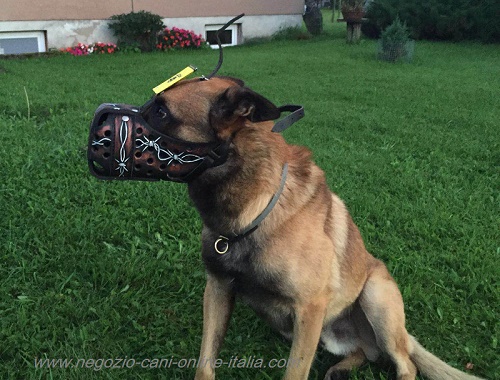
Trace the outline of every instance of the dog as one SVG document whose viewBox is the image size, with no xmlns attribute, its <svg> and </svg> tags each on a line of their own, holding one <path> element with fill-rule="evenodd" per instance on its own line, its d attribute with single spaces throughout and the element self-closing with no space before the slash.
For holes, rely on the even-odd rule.
<svg viewBox="0 0 500 380">
<path fill-rule="evenodd" d="M 282 335 L 291 340 L 290 360 L 295 364 L 286 368 L 283 379 L 291 380 L 307 379 L 318 345 L 345 358 L 328 370 L 324 379 L 347 379 L 351 370 L 367 361 L 374 361 L 381 357 L 389 358 L 395 364 L 398 380 L 414 380 L 418 371 L 430 379 L 479 379 L 451 367 L 424 349 L 406 330 L 403 300 L 397 285 L 382 262 L 371 255 L 366 249 L 359 231 L 342 200 L 329 190 L 322 170 L 312 162 L 310 151 L 304 147 L 289 145 L 280 134 L 272 132 L 274 120 L 279 117 L 280 111 L 272 102 L 244 85 L 241 80 L 227 77 L 215 77 L 208 80 L 193 79 L 179 82 L 158 96 L 144 115 L 145 120 L 164 134 L 176 139 L 196 143 L 223 142 L 228 148 L 227 157 L 223 164 L 208 168 L 188 182 L 188 192 L 203 221 L 202 240 L 202 255 L 207 278 L 203 301 L 203 333 L 199 360 L 206 362 L 215 361 L 221 348 L 236 298 L 240 298 Z M 215 379 L 215 372 L 211 365 L 198 366 L 195 380 Z"/>
</svg>

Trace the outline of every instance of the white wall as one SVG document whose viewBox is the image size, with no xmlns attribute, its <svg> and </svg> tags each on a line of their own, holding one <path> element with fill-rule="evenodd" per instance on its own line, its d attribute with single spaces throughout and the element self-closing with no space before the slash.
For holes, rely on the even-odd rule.
<svg viewBox="0 0 500 380">
<path fill-rule="evenodd" d="M 95 42 L 106 42 L 115 43 L 116 39 L 107 25 L 108 20 L 69 20 L 61 21 L 54 20 L 50 21 L 0 21 L 0 39 L 2 32 L 29 31 L 46 31 L 48 49 L 58 49 L 73 46 L 79 43 L 89 44 Z M 241 21 L 241 28 L 243 40 L 248 38 L 270 36 L 281 28 L 301 26 L 302 20 L 302 15 L 256 15 L 254 16 L 246 16 Z M 163 19 L 165 25 L 169 27 L 177 27 L 192 30 L 196 33 L 204 35 L 205 24 L 224 24 L 230 19 L 226 17 L 193 17 L 191 18 L 167 18 Z"/>
</svg>

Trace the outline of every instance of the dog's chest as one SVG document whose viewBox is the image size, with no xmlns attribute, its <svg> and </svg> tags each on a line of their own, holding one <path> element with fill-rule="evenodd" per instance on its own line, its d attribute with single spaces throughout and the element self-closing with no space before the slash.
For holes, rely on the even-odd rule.
<svg viewBox="0 0 500 380">
<path fill-rule="evenodd" d="M 224 254 L 219 254 L 215 251 L 214 244 L 217 236 L 204 236 L 202 255 L 204 263 L 208 271 L 214 275 L 230 281 L 234 291 L 241 296 L 256 300 L 257 302 L 275 299 L 287 298 L 283 291 L 282 277 L 278 274 L 271 274 L 261 257 L 263 253 L 261 247 L 251 235 L 238 241 L 230 243 L 229 250 Z"/>
<path fill-rule="evenodd" d="M 214 249 L 215 236 L 208 237 L 204 236 L 202 256 L 207 270 L 213 275 L 223 279 L 231 284 L 233 291 L 261 317 L 265 320 L 274 328 L 289 337 L 293 328 L 293 311 L 291 299 L 287 294 L 283 279 L 283 275 L 270 271 L 262 257 L 263 253 L 262 249 L 252 237 L 248 237 L 231 245 L 227 253 L 220 255 Z"/>
</svg>

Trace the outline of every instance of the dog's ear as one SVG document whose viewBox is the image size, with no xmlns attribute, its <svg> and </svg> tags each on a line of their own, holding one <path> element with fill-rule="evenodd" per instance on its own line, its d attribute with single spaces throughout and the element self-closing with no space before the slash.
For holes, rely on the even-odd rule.
<svg viewBox="0 0 500 380">
<path fill-rule="evenodd" d="M 233 122 L 238 118 L 246 118 L 253 122 L 258 122 L 277 119 L 280 115 L 278 108 L 270 101 L 261 95 L 246 87 L 236 86 L 231 86 L 220 96 L 212 107 L 210 114 L 213 125 L 225 124 L 229 122 Z"/>
</svg>

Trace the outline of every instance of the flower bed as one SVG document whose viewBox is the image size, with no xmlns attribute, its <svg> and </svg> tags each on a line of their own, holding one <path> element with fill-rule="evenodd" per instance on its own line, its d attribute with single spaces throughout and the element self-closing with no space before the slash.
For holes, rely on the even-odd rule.
<svg viewBox="0 0 500 380">
<path fill-rule="evenodd" d="M 95 54 L 111 54 L 119 50 L 115 44 L 98 42 L 88 45 L 80 43 L 75 46 L 66 48 L 60 50 L 70 54 L 76 56 Z"/>
<path fill-rule="evenodd" d="M 167 51 L 173 49 L 197 49 L 206 46 L 206 41 L 203 39 L 201 34 L 199 35 L 189 30 L 174 27 L 172 28 L 166 28 L 158 35 L 158 39 L 155 46 L 156 50 Z M 96 42 L 98 43 L 88 44 L 79 43 L 72 47 L 61 49 L 61 51 L 76 56 L 95 54 L 111 54 L 120 50 L 127 51 L 127 46 L 118 48 L 116 44 Z"/>
<path fill-rule="evenodd" d="M 200 33 L 200 35 L 195 34 L 194 31 L 172 27 L 174 28 L 166 28 L 160 33 L 156 47 L 158 50 L 183 49 L 194 49 L 202 47 L 205 42 Z"/>
</svg>

